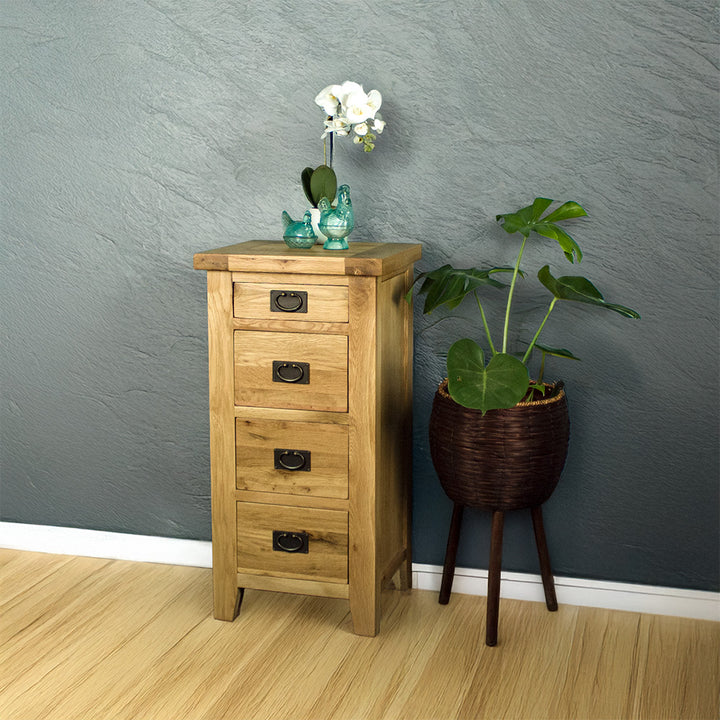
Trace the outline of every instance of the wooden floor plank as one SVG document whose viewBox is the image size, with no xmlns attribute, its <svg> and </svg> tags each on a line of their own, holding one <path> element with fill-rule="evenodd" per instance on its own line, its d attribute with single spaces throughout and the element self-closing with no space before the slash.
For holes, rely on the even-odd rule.
<svg viewBox="0 0 720 720">
<path fill-rule="evenodd" d="M 643 661 L 643 682 L 637 683 L 630 717 L 653 718 L 660 720 L 716 720 L 720 715 L 718 711 L 718 697 L 720 693 L 720 623 L 662 616 L 642 615 L 640 619 L 640 631 L 646 651 Z"/>
<path fill-rule="evenodd" d="M 367 719 L 384 717 L 392 701 L 409 695 L 426 663 L 430 648 L 435 646 L 448 625 L 447 618 L 434 618 L 436 599 L 432 593 L 421 593 L 416 602 L 409 602 L 406 594 L 390 593 L 396 602 L 391 609 L 383 607 L 380 635 L 359 648 L 353 648 L 337 666 L 324 689 L 315 693 L 315 701 L 298 717 L 307 720 L 322 717 L 332 720 L 356 716 Z"/>
<path fill-rule="evenodd" d="M 111 561 L 84 557 L 74 557 L 56 568 L 57 572 L 50 573 L 22 592 L 16 595 L 0 608 L 0 647 L 4 647 L 13 638 L 22 633 L 34 624 L 42 623 L 44 619 L 54 617 L 60 609 L 67 606 L 74 600 L 85 598 L 85 594 L 94 581 L 92 576 L 108 565 Z"/>
<path fill-rule="evenodd" d="M 151 565 L 138 575 L 133 563 L 116 563 L 122 572 L 114 579 L 125 592 L 96 596 L 92 605 L 83 604 L 80 611 L 77 602 L 71 604 L 75 612 L 61 613 L 44 623 L 45 633 L 40 643 L 38 634 L 42 629 L 33 625 L 27 633 L 32 639 L 29 643 L 13 642 L 0 659 L 0 664 L 16 664 L 18 647 L 25 658 L 31 652 L 35 660 L 30 671 L 18 676 L 17 671 L 10 692 L 4 692 L 0 705 L 0 717 L 37 719 L 49 717 L 54 704 L 82 680 L 96 665 L 103 662 L 144 627 L 179 591 L 172 581 L 173 577 L 184 572 L 183 568 L 164 565 Z M 47 640 L 57 638 L 57 642 Z"/>
<path fill-rule="evenodd" d="M 68 556 L 29 552 L 6 551 L 6 561 L 0 567 L 0 610 L 17 596 L 31 588 L 47 576 L 53 573 L 72 559 Z M 14 553 L 14 557 L 8 557 L 7 552 Z"/>
<path fill-rule="evenodd" d="M 60 717 L 94 718 L 99 717 L 114 717 L 110 708 L 127 705 L 129 699 L 137 694 L 139 686 L 149 677 L 153 677 L 154 669 L 161 658 L 180 642 L 201 622 L 207 621 L 212 607 L 212 597 L 210 571 L 193 568 L 184 568 L 174 580 L 176 585 L 176 595 L 166 604 L 155 608 L 156 612 L 145 625 L 140 626 L 140 620 L 128 626 L 128 638 L 100 662 L 87 669 L 83 674 L 76 674 L 72 685 L 64 692 L 56 692 L 53 698 L 53 713 Z"/>
<path fill-rule="evenodd" d="M 532 720 L 662 720 L 718 718 L 720 707 L 720 623 L 565 606 L 550 614 L 541 603 L 501 600 L 498 647 L 485 647 L 485 598 L 453 594 L 449 606 L 438 605 L 437 593 L 384 591 L 381 633 L 375 639 L 353 635 L 347 601 L 248 590 L 239 618 L 231 623 L 213 620 L 210 570 L 81 558 L 63 558 L 13 551 L 0 556 L 0 570 L 13 592 L 3 603 L 0 633 L 7 640 L 0 648 L 0 717 L 15 720 L 374 720 L 451 720 L 497 718 Z"/>
<path fill-rule="evenodd" d="M 455 595 L 448 606 L 437 606 L 436 617 L 444 610 L 449 611 L 451 615 L 450 621 L 435 645 L 429 652 L 422 672 L 408 695 L 394 699 L 387 708 L 386 715 L 387 719 L 414 718 L 418 720 L 432 717 L 433 708 L 441 707 L 448 717 L 455 718 L 472 682 L 479 659 L 478 649 L 484 645 L 484 622 L 485 602 L 474 597 Z"/>
</svg>

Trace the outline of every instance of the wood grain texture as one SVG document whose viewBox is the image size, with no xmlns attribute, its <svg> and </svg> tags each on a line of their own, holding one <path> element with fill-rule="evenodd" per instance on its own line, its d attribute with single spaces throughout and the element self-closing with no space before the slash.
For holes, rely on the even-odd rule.
<svg viewBox="0 0 720 720">
<path fill-rule="evenodd" d="M 421 258 L 421 246 L 414 243 L 377 243 L 353 242 L 347 251 L 328 251 L 317 245 L 308 249 L 290 249 L 283 242 L 255 240 L 199 253 L 194 256 L 195 269 L 256 272 L 337 275 L 355 275 L 378 276 L 389 275 Z"/>
<path fill-rule="evenodd" d="M 404 300 L 409 287 L 411 270 L 378 283 L 378 299 L 377 388 L 379 420 L 378 431 L 378 462 L 377 495 L 378 570 L 383 577 L 391 575 L 397 568 L 397 561 L 403 563 L 402 584 L 404 588 L 409 587 L 411 575 L 410 530 L 412 430 L 412 307 Z"/>
<path fill-rule="evenodd" d="M 232 312 L 232 285 L 230 272 L 209 271 L 207 275 L 210 437 L 213 574 L 213 583 L 215 591 L 215 618 L 232 621 L 237 615 L 240 595 L 235 581 L 236 567 L 234 428 L 234 415 L 233 398 L 229 388 L 233 387 L 234 375 Z"/>
<path fill-rule="evenodd" d="M 256 503 L 238 502 L 237 507 L 237 572 L 279 577 L 347 583 L 348 577 L 348 514 L 344 511 Z M 273 551 L 273 534 L 274 530 L 290 532 L 305 533 L 309 536 L 309 548 L 307 553 Z"/>
<path fill-rule="evenodd" d="M 373 639 L 353 634 L 346 600 L 247 590 L 250 602 L 233 624 L 213 620 L 210 570 L 86 558 L 66 558 L 14 551 L 16 558 L 6 564 L 0 587 L 0 631 L 5 639 L 0 650 L 0 717 L 15 720 L 204 720 L 513 720 L 716 720 L 720 709 L 720 623 L 560 605 L 558 613 L 548 613 L 543 603 L 502 600 L 500 645 L 491 649 L 484 645 L 485 599 L 454 594 L 448 606 L 438 605 L 436 592 L 382 592 L 383 632 Z M 42 579 L 27 585 L 28 568 L 33 568 Z"/>
<path fill-rule="evenodd" d="M 412 370 L 412 308 L 404 299 L 412 280 L 412 262 L 422 254 L 418 244 L 354 243 L 348 252 L 327 252 L 317 247 L 304 251 L 289 251 L 280 243 L 255 241 L 220 249 L 196 258 L 196 268 L 224 267 L 233 285 L 233 315 L 218 333 L 226 342 L 229 323 L 233 346 L 233 380 L 225 386 L 233 401 L 236 526 L 233 548 L 237 562 L 235 582 L 258 588 L 312 593 L 311 581 L 349 583 L 342 593 L 317 586 L 318 594 L 349 597 L 355 633 L 372 636 L 379 631 L 381 586 L 398 571 L 402 590 L 411 586 L 410 509 Z M 272 550 L 272 530 L 305 531 L 311 525 L 315 544 L 321 554 L 281 553 Z M 308 473 L 276 469 L 273 454 L 277 448 L 309 452 L 313 459 Z M 272 312 L 272 290 L 307 294 L 306 313 Z M 302 362 L 302 382 L 279 382 L 272 365 L 280 363 L 297 370 Z M 324 535 L 336 535 L 338 517 L 345 523 L 342 539 L 325 543 Z"/>
<path fill-rule="evenodd" d="M 373 636 L 379 631 L 380 617 L 380 581 L 378 561 L 378 538 L 377 503 L 378 463 L 379 399 L 377 395 L 377 282 L 375 278 L 357 277 L 350 284 L 349 391 L 350 423 L 349 530 L 350 534 L 349 559 L 350 605 L 355 632 L 361 635 Z"/>
<path fill-rule="evenodd" d="M 252 318 L 270 320 L 283 320 L 291 322 L 311 321 L 346 323 L 348 318 L 348 294 L 347 287 L 332 285 L 310 285 L 301 283 L 294 279 L 286 277 L 283 282 L 261 283 L 234 282 L 234 317 L 239 318 Z M 275 290 L 290 293 L 304 292 L 308 296 L 303 303 L 304 312 L 278 312 L 272 310 L 271 292 Z"/>
<path fill-rule="evenodd" d="M 329 598 L 348 599 L 349 589 L 347 583 L 312 580 L 245 573 L 238 573 L 237 578 L 238 586 L 249 589 L 317 596 Z"/>
<path fill-rule="evenodd" d="M 346 337 L 301 333 L 281 333 L 246 331 L 234 331 L 235 356 L 234 361 L 234 396 L 236 405 L 345 412 L 347 408 L 348 344 Z M 273 361 L 309 364 L 309 384 L 273 382 Z"/>
<path fill-rule="evenodd" d="M 282 493 L 301 496 L 312 496 L 347 499 L 348 495 L 348 426 L 276 420 L 254 420 L 237 418 L 236 423 L 236 449 L 237 489 L 268 493 Z M 290 471 L 275 467 L 274 449 L 291 449 L 308 451 L 310 455 L 309 470 Z"/>
</svg>

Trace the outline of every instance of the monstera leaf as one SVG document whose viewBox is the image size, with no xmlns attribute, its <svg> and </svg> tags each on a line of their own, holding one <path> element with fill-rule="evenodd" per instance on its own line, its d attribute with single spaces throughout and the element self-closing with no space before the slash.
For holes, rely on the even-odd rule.
<svg viewBox="0 0 720 720">
<path fill-rule="evenodd" d="M 580 358 L 574 356 L 572 352 L 566 349 L 562 348 L 552 348 L 541 344 L 537 342 L 533 346 L 545 354 L 548 355 L 580 361 Z"/>
<path fill-rule="evenodd" d="M 580 276 L 563 276 L 555 279 L 550 272 L 549 266 L 545 265 L 538 273 L 538 280 L 558 299 L 585 303 L 603 307 L 618 313 L 628 318 L 639 319 L 640 315 L 635 311 L 625 306 L 605 301 L 602 295 L 590 281 Z"/>
<path fill-rule="evenodd" d="M 510 354 L 495 353 L 486 367 L 483 349 L 472 340 L 465 338 L 454 343 L 448 353 L 447 362 L 449 394 L 456 402 L 464 407 L 481 410 L 483 414 L 492 409 L 510 408 L 522 400 L 528 391 L 529 379 L 527 368 L 520 360 Z"/>
<path fill-rule="evenodd" d="M 501 288 L 506 286 L 492 277 L 493 274 L 513 271 L 512 267 L 496 267 L 484 269 L 473 268 L 465 269 L 456 269 L 448 264 L 430 272 L 422 273 L 416 278 L 407 295 L 409 301 L 415 285 L 422 279 L 419 294 L 426 294 L 423 311 L 426 315 L 442 305 L 446 305 L 450 310 L 456 308 L 468 294 L 485 285 Z"/>
<path fill-rule="evenodd" d="M 508 233 L 513 234 L 518 232 L 526 238 L 533 232 L 557 241 L 569 262 L 580 262 L 582 258 L 582 252 L 575 240 L 556 223 L 565 220 L 588 215 L 586 211 L 577 203 L 573 201 L 566 202 L 555 210 L 544 217 L 542 215 L 554 201 L 551 199 L 538 197 L 534 200 L 533 204 L 513 213 L 496 215 L 496 219 Z"/>
</svg>

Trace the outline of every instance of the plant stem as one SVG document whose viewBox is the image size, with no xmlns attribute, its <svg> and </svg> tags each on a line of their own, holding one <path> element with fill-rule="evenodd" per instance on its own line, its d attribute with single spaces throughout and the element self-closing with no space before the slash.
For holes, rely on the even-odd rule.
<svg viewBox="0 0 720 720">
<path fill-rule="evenodd" d="M 523 364 L 526 362 L 545 324 L 557 301 L 557 298 L 553 298 L 551 302 L 548 310 L 541 324 L 531 342 L 522 360 Z"/>
<path fill-rule="evenodd" d="M 542 352 L 542 358 L 541 363 L 538 380 L 536 381 L 540 384 L 542 384 L 544 375 L 545 364 L 547 352 Z"/>
<path fill-rule="evenodd" d="M 487 321 L 486 317 L 477 292 L 474 293 L 480 311 L 482 320 L 490 348 L 493 355 L 497 354 L 494 346 L 492 340 L 489 327 Z"/>
<path fill-rule="evenodd" d="M 505 353 L 507 349 L 507 344 L 509 323 L 511 304 L 517 277 L 519 273 L 519 269 L 520 263 L 524 250 L 527 239 L 527 236 L 523 236 L 523 241 L 516 261 L 508 297 L 504 324 L 502 352 Z"/>
</svg>

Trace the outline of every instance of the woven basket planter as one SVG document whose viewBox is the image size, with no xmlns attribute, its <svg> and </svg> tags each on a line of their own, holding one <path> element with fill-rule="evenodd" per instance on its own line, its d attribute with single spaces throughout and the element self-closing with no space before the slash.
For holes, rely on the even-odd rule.
<svg viewBox="0 0 720 720">
<path fill-rule="evenodd" d="M 548 387 L 545 397 L 536 401 L 521 403 L 510 409 L 489 410 L 483 417 L 481 411 L 466 408 L 456 403 L 447 393 L 447 379 L 440 384 L 434 399 L 429 428 L 431 457 L 442 486 L 450 499 L 459 504 L 489 510 L 511 510 L 539 506 L 547 500 L 555 489 L 565 462 L 569 439 L 569 419 L 566 397 L 561 383 Z"/>
</svg>

